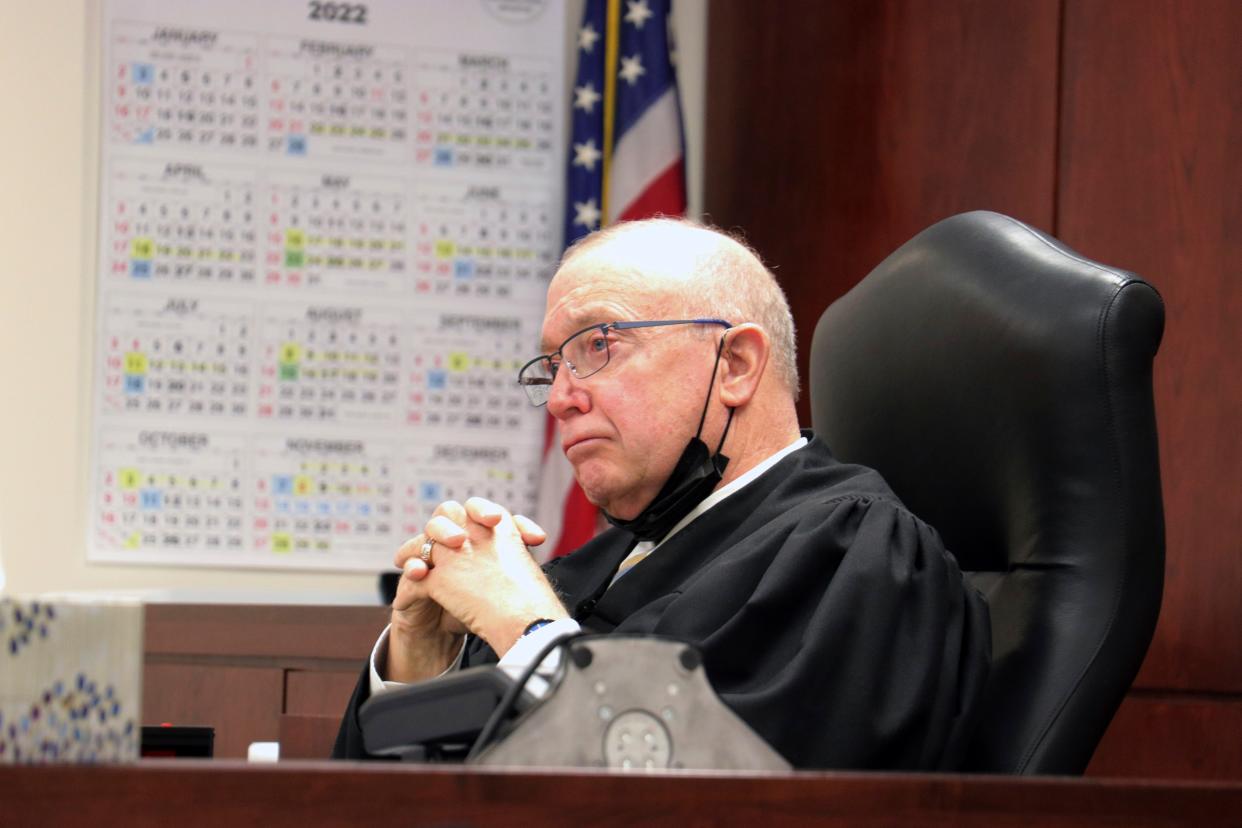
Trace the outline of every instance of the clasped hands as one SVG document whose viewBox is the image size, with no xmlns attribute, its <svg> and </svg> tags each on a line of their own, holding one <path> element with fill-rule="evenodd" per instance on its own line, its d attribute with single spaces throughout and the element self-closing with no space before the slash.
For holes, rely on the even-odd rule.
<svg viewBox="0 0 1242 828">
<path fill-rule="evenodd" d="M 569 616 L 527 548 L 541 544 L 547 536 L 536 523 L 520 515 L 513 515 L 493 501 L 475 497 L 462 504 L 449 500 L 438 506 L 422 532 L 402 545 L 393 561 L 403 572 L 393 604 L 385 678 L 396 681 L 414 681 L 439 675 L 453 662 L 466 630 L 480 636 L 502 657 L 518 639 L 531 621 L 543 618 L 555 620 Z M 429 562 L 420 555 L 426 542 L 433 541 Z"/>
</svg>

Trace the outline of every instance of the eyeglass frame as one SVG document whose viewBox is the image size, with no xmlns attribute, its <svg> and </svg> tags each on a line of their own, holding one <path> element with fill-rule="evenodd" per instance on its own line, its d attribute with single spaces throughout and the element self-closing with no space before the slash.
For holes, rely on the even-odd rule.
<svg viewBox="0 0 1242 828">
<path fill-rule="evenodd" d="M 611 362 L 611 350 L 605 337 L 606 357 L 603 364 L 586 374 L 579 374 L 576 367 L 564 357 L 563 350 L 565 346 L 578 337 L 592 330 L 598 329 L 605 336 L 609 330 L 625 330 L 641 328 L 691 324 L 703 324 L 720 325 L 727 329 L 734 327 L 733 323 L 717 318 L 695 318 L 693 319 L 629 321 L 617 321 L 593 324 L 585 327 L 566 338 L 555 351 L 535 357 L 522 365 L 518 372 L 518 383 L 523 389 L 532 405 L 539 408 L 547 404 L 547 398 L 542 402 L 535 402 L 531 397 L 529 388 L 539 386 L 550 386 L 554 383 L 561 363 L 568 365 L 571 373 L 576 379 L 584 379 L 598 373 Z M 533 365 L 544 360 L 548 361 L 551 377 L 542 382 L 523 382 L 522 375 Z M 554 364 L 551 359 L 559 355 L 559 361 Z"/>
</svg>

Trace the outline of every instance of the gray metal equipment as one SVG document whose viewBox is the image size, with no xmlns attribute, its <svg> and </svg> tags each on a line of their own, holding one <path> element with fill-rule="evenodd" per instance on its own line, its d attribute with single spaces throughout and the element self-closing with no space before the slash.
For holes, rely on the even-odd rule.
<svg viewBox="0 0 1242 828">
<path fill-rule="evenodd" d="M 707 679 L 698 651 L 685 643 L 660 638 L 614 635 L 570 641 L 558 681 L 546 699 L 524 715 L 507 737 L 483 750 L 472 763 L 496 766 L 537 766 L 604 767 L 621 770 L 702 769 L 789 771 L 791 766 L 720 700 Z"/>
</svg>

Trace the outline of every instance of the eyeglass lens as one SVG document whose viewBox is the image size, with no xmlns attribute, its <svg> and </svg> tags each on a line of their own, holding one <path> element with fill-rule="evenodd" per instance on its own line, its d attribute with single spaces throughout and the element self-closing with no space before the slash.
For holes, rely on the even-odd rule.
<svg viewBox="0 0 1242 828">
<path fill-rule="evenodd" d="M 564 363 L 577 378 L 584 378 L 601 370 L 608 363 L 609 353 L 606 333 L 608 325 L 593 326 L 580 332 L 562 345 L 558 355 L 539 357 L 524 366 L 519 375 L 519 381 L 533 405 L 540 406 L 546 403 L 560 362 Z"/>
<path fill-rule="evenodd" d="M 701 318 L 671 320 L 614 322 L 595 325 L 578 332 L 565 341 L 555 354 L 536 357 L 519 370 L 518 380 L 533 405 L 540 406 L 546 404 L 559 365 L 563 362 L 575 377 L 581 379 L 591 376 L 606 366 L 610 358 L 608 335 L 609 329 L 621 329 L 696 324 L 719 325 L 729 329 L 732 325 L 724 319 Z"/>
</svg>

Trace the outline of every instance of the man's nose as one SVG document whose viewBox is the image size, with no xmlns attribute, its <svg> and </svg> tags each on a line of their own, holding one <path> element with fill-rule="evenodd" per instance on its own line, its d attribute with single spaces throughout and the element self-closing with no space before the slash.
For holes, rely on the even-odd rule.
<svg viewBox="0 0 1242 828">
<path fill-rule="evenodd" d="M 548 412 L 557 420 L 564 420 L 574 412 L 584 413 L 590 409 L 590 397 L 581 381 L 574 377 L 568 366 L 563 364 L 557 372 L 550 388 L 547 403 Z"/>
</svg>

